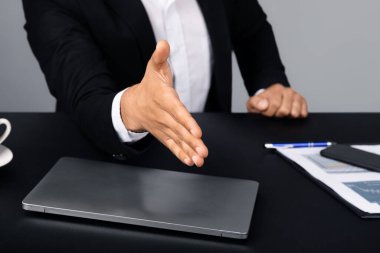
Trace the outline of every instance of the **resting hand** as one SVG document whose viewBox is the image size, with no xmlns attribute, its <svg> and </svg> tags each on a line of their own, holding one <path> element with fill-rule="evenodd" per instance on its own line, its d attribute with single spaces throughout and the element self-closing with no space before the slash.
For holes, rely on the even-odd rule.
<svg viewBox="0 0 380 253">
<path fill-rule="evenodd" d="M 126 128 L 131 131 L 136 132 L 148 131 L 170 150 L 176 157 L 188 166 L 193 166 L 194 164 L 199 167 L 203 166 L 204 160 L 208 154 L 208 150 L 201 139 L 202 135 L 201 129 L 197 123 L 180 100 L 173 86 L 173 79 L 168 60 L 170 53 L 170 49 L 169 45 L 166 41 L 162 41 L 157 44 L 156 49 L 147 65 L 145 75 L 140 83 L 128 88 L 123 94 L 121 101 L 121 114 L 123 122 Z"/>
<path fill-rule="evenodd" d="M 306 118 L 308 115 L 308 106 L 305 98 L 291 88 L 283 86 L 282 84 L 275 84 L 264 90 L 262 93 L 260 93 L 252 97 L 248 100 L 246 105 L 249 112 L 255 113 L 259 113 L 265 116 L 270 117 L 279 117 L 302 118 Z"/>
</svg>

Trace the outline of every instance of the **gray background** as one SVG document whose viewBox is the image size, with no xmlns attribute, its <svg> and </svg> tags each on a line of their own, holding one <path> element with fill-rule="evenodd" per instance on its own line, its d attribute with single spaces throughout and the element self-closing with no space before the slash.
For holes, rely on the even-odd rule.
<svg viewBox="0 0 380 253">
<path fill-rule="evenodd" d="M 267 13 L 274 28 L 281 55 L 287 69 L 288 76 L 294 88 L 304 95 L 309 102 L 310 111 L 317 112 L 328 112 L 332 111 L 345 112 L 380 112 L 380 33 L 378 24 L 380 24 L 380 2 L 376 0 L 320 0 L 316 1 L 306 0 L 260 0 L 261 4 Z M 26 35 L 23 29 L 24 17 L 20 0 L 0 0 L 0 111 L 54 111 L 54 99 L 50 96 L 43 76 L 26 40 Z M 248 98 L 238 70 L 235 63 L 234 69 L 233 112 L 245 111 L 244 101 Z"/>
</svg>

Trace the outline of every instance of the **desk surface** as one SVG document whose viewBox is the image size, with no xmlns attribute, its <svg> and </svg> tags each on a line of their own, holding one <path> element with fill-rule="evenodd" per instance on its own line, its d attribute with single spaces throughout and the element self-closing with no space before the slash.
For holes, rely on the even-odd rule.
<svg viewBox="0 0 380 253">
<path fill-rule="evenodd" d="M 380 252 L 380 220 L 366 220 L 362 219 L 302 173 L 275 154 L 264 149 L 262 143 L 273 141 L 286 141 L 331 140 L 342 143 L 380 143 L 380 114 L 312 114 L 308 120 L 296 121 L 285 119 L 267 119 L 256 115 L 238 114 L 199 114 L 194 116 L 204 130 L 204 139 L 210 150 L 210 155 L 202 169 L 188 168 L 182 165 L 160 144 L 155 142 L 145 154 L 125 161 L 129 164 L 196 173 L 257 180 L 261 183 L 251 228 L 251 232 L 247 240 L 241 241 L 133 226 L 66 217 L 25 212 L 21 208 L 21 201 L 48 171 L 61 156 L 69 156 L 108 161 L 113 161 L 93 147 L 80 133 L 72 122 L 63 114 L 30 114 L 0 113 L 0 117 L 6 117 L 13 123 L 12 135 L 4 143 L 14 151 L 14 161 L 0 170 L 0 252 L 7 252 L 19 250 L 54 252 L 227 252 L 367 252 Z M 1 250 L 2 246 L 9 251 Z"/>
</svg>

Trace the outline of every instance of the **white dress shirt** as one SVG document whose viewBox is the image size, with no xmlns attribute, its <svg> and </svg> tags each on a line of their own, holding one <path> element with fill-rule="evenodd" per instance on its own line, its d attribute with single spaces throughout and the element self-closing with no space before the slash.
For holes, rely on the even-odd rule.
<svg viewBox="0 0 380 253">
<path fill-rule="evenodd" d="M 146 10 L 152 26 L 156 41 L 165 40 L 169 42 L 171 48 L 170 61 L 172 72 L 174 76 L 174 86 L 181 100 L 190 112 L 201 112 L 204 110 L 211 82 L 211 51 L 210 40 L 204 18 L 196 0 L 141 0 Z M 113 125 L 119 137 L 122 142 L 130 143 L 135 142 L 145 137 L 149 133 L 134 133 L 126 129 L 122 121 L 120 113 L 120 101 L 124 90 L 116 95 L 113 101 L 112 108 L 112 117 Z"/>
</svg>

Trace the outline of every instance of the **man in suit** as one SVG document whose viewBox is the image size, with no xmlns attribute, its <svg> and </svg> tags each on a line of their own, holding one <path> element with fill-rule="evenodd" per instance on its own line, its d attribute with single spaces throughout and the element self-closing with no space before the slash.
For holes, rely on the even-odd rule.
<svg viewBox="0 0 380 253">
<path fill-rule="evenodd" d="M 97 146 L 119 158 L 136 153 L 145 147 L 151 136 L 155 137 L 185 164 L 201 167 L 209 152 L 202 140 L 202 131 L 189 112 L 214 111 L 229 112 L 231 108 L 231 51 L 235 52 L 250 98 L 247 102 L 248 111 L 270 117 L 283 117 L 302 118 L 307 117 L 307 103 L 302 96 L 290 88 L 279 55 L 272 30 L 263 11 L 256 0 L 23 0 L 29 43 L 45 75 L 50 91 L 57 99 L 57 110 L 67 112 L 78 124 L 82 130 Z"/>
</svg>

